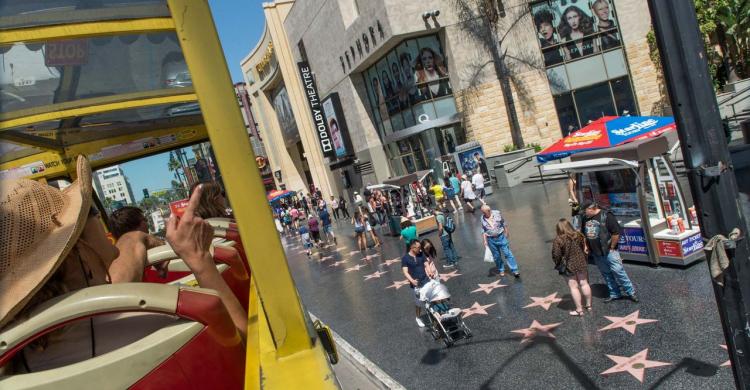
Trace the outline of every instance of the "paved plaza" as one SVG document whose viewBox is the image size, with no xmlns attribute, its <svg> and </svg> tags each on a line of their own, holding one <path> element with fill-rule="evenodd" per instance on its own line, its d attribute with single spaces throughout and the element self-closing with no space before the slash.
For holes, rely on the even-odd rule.
<svg viewBox="0 0 750 390">
<path fill-rule="evenodd" d="M 455 246 L 462 259 L 456 269 L 443 269 L 444 260 L 437 262 L 443 280 L 452 294 L 452 306 L 464 309 L 464 319 L 475 336 L 447 348 L 424 329 L 417 328 L 414 318 L 413 296 L 399 267 L 404 243 L 381 233 L 385 244 L 362 255 L 357 249 L 350 222 L 336 222 L 338 245 L 325 248 L 308 259 L 297 238 L 283 238 L 291 270 L 306 309 L 331 326 L 333 330 L 407 389 L 490 389 L 505 388 L 528 389 L 615 388 L 720 389 L 733 388 L 733 381 L 706 263 L 702 262 L 685 269 L 668 267 L 653 268 L 638 264 L 625 264 L 641 301 L 637 304 L 626 300 L 605 304 L 606 288 L 596 266 L 588 266 L 594 296 L 593 311 L 582 318 L 568 316 L 573 307 L 566 281 L 555 272 L 550 254 L 556 220 L 569 214 L 565 182 L 549 182 L 545 184 L 525 184 L 510 190 L 497 191 L 487 199 L 491 207 L 501 209 L 510 226 L 510 244 L 520 266 L 521 278 L 490 276 L 491 264 L 483 262 L 480 214 L 456 214 Z M 429 238 L 442 252 L 436 232 L 419 238 Z"/>
</svg>

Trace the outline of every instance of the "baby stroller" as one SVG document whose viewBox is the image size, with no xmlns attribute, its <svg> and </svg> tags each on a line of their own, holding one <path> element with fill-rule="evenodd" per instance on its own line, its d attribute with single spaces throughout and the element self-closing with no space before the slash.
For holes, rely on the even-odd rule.
<svg viewBox="0 0 750 390">
<path fill-rule="evenodd" d="M 450 295 L 446 286 L 441 283 L 436 279 L 432 279 L 420 289 L 420 300 L 424 303 L 428 313 L 430 322 L 430 330 L 435 340 L 442 340 L 447 347 L 452 346 L 455 341 L 472 337 L 471 331 L 464 322 L 462 316 L 462 311 L 457 308 L 451 308 L 449 303 Z"/>
</svg>

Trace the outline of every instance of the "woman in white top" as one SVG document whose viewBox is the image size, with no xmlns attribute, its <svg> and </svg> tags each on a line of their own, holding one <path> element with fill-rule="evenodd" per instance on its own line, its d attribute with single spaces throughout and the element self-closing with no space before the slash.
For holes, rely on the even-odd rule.
<svg viewBox="0 0 750 390">
<path fill-rule="evenodd" d="M 476 195 L 474 192 L 472 183 L 469 181 L 468 177 L 465 173 L 462 178 L 461 187 L 461 195 L 468 207 L 468 211 L 474 213 L 475 209 L 473 205 L 473 201 L 476 200 Z"/>
</svg>

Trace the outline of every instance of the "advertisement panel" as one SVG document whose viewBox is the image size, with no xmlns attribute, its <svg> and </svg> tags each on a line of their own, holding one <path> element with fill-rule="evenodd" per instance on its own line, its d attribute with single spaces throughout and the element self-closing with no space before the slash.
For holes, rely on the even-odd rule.
<svg viewBox="0 0 750 390">
<path fill-rule="evenodd" d="M 619 245 L 619 250 L 622 252 L 647 255 L 648 254 L 647 245 L 643 228 L 622 228 Z"/>
<path fill-rule="evenodd" d="M 313 120 L 320 147 L 324 156 L 333 159 L 336 157 L 336 151 L 333 144 L 321 103 L 316 84 L 313 77 L 312 71 L 306 61 L 302 61 L 297 63 L 305 92 L 305 96 L 310 107 Z"/>
<path fill-rule="evenodd" d="M 657 246 L 659 255 L 665 257 L 682 257 L 681 247 L 680 243 L 675 241 L 671 241 L 657 240 Z"/>
<path fill-rule="evenodd" d="M 683 256 L 688 256 L 698 251 L 703 249 L 703 242 L 700 233 L 699 233 L 682 240 L 681 245 Z"/>
<path fill-rule="evenodd" d="M 335 152 L 336 158 L 342 158 L 348 155 L 354 154 L 349 135 L 348 129 L 338 93 L 332 93 L 323 100 L 322 104 L 325 118 L 329 129 Z"/>
</svg>

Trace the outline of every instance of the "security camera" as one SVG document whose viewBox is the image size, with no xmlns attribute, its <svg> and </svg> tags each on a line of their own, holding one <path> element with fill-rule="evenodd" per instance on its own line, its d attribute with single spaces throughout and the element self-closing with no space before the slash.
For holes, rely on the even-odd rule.
<svg viewBox="0 0 750 390">
<path fill-rule="evenodd" d="M 433 18 L 438 17 L 440 14 L 440 10 L 436 9 L 434 11 L 433 9 L 430 13 Z"/>
<path fill-rule="evenodd" d="M 423 13 L 422 14 L 422 19 L 426 21 L 428 19 L 431 17 L 431 12 L 425 12 Z"/>
</svg>

